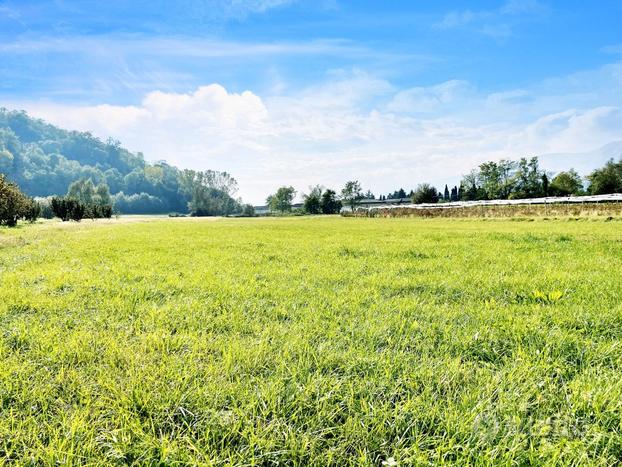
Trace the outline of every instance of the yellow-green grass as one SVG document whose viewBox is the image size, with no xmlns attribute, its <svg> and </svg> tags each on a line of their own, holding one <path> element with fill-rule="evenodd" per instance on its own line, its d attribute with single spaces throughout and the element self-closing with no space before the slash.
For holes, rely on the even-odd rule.
<svg viewBox="0 0 622 467">
<path fill-rule="evenodd" d="M 0 461 L 32 464 L 293 465 L 560 464 L 610 465 L 622 460 L 622 221 L 543 221 L 527 222 L 431 219 L 374 219 L 333 217 L 217 220 L 158 219 L 147 222 L 85 221 L 79 225 L 50 223 L 0 230 Z"/>
</svg>

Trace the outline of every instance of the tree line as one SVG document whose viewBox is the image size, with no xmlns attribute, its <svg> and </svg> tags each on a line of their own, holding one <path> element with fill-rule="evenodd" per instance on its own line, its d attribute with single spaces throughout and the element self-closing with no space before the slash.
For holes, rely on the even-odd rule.
<svg viewBox="0 0 622 467">
<path fill-rule="evenodd" d="M 572 168 L 553 175 L 541 168 L 538 157 L 522 158 L 517 161 L 507 160 L 484 162 L 463 177 L 459 184 L 450 189 L 447 184 L 442 191 L 425 182 L 407 194 L 402 188 L 386 195 L 381 195 L 378 199 L 385 200 L 409 198 L 415 203 L 428 203 L 504 199 L 524 199 L 553 196 L 573 196 L 606 194 L 622 192 L 622 159 L 616 163 L 612 158 L 602 167 L 595 170 L 586 177 L 582 177 Z"/>
<path fill-rule="evenodd" d="M 348 181 L 338 196 L 334 190 L 326 189 L 320 186 L 311 187 L 309 193 L 303 195 L 303 203 L 297 212 L 309 214 L 332 214 L 340 212 L 344 205 L 352 210 L 364 200 L 406 200 L 416 204 L 446 202 L 505 199 L 523 199 L 553 196 L 578 196 L 592 194 L 622 193 L 622 159 L 616 162 L 612 159 L 583 179 L 573 168 L 553 175 L 541 168 L 538 157 L 522 158 L 517 161 L 507 160 L 485 162 L 464 176 L 458 185 L 451 188 L 446 184 L 442 192 L 429 183 L 422 183 L 407 193 L 403 188 L 377 198 L 370 190 L 364 192 L 359 181 Z M 296 190 L 290 186 L 283 186 L 267 198 L 266 202 L 270 210 L 282 214 L 292 212 Z"/>
<path fill-rule="evenodd" d="M 335 190 L 325 188 L 319 185 L 310 188 L 309 193 L 303 194 L 303 203 L 296 213 L 305 214 L 335 214 L 340 213 L 344 204 L 354 210 L 359 201 L 363 199 L 365 195 L 362 190 L 360 182 L 356 181 L 348 181 L 339 194 Z M 268 196 L 266 200 L 267 205 L 270 211 L 282 214 L 293 212 L 293 201 L 297 191 L 291 186 L 282 186 L 273 194 Z"/>
</svg>

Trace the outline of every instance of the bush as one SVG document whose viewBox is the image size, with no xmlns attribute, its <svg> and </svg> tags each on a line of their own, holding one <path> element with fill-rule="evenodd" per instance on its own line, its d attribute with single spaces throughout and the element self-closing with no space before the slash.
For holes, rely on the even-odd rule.
<svg viewBox="0 0 622 467">
<path fill-rule="evenodd" d="M 113 210 L 111 205 L 90 204 L 85 206 L 86 217 L 93 219 L 100 218 L 112 218 Z"/>
<path fill-rule="evenodd" d="M 51 201 L 51 207 L 55 216 L 60 218 L 63 221 L 73 220 L 78 222 L 87 217 L 92 219 L 99 218 L 111 218 L 113 213 L 112 206 L 110 205 L 88 204 L 83 203 L 73 198 L 63 197 L 54 197 Z"/>
<path fill-rule="evenodd" d="M 40 210 L 39 206 L 33 199 L 28 197 L 22 193 L 16 184 L 9 182 L 3 174 L 0 174 L 0 225 L 5 225 L 11 227 L 16 226 L 19 219 L 24 219 L 30 222 L 36 221 L 40 214 Z"/>
<path fill-rule="evenodd" d="M 246 204 L 242 206 L 241 216 L 244 217 L 254 217 L 255 215 L 255 211 L 254 207 L 250 204 Z"/>
<path fill-rule="evenodd" d="M 86 206 L 75 199 L 62 197 L 54 197 L 51 202 L 51 206 L 55 216 L 60 218 L 64 222 L 69 220 L 80 221 L 84 216 L 86 210 Z"/>
<path fill-rule="evenodd" d="M 68 207 L 68 212 L 71 220 L 78 222 L 83 219 L 86 212 L 86 206 L 78 201 L 77 200 L 69 199 L 67 203 Z"/>
<path fill-rule="evenodd" d="M 41 207 L 38 202 L 31 198 L 27 198 L 24 204 L 22 216 L 27 222 L 34 223 L 41 215 Z"/>
</svg>

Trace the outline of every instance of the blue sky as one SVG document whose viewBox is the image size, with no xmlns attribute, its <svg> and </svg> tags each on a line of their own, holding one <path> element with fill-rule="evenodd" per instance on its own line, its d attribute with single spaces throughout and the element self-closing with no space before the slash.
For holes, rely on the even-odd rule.
<svg viewBox="0 0 622 467">
<path fill-rule="evenodd" d="M 114 136 L 133 150 L 142 150 L 148 159 L 166 159 L 185 167 L 227 170 L 239 179 L 242 197 L 257 203 L 281 184 L 293 184 L 301 193 L 316 183 L 337 187 L 351 177 L 378 192 L 415 186 L 418 182 L 454 183 L 475 164 L 487 159 L 541 155 L 553 171 L 570 162 L 584 171 L 619 152 L 622 135 L 622 1 L 596 1 L 506 0 L 471 2 L 301 0 L 75 1 L 0 0 L 0 106 L 25 109 L 64 127 L 89 130 L 102 137 Z"/>
</svg>

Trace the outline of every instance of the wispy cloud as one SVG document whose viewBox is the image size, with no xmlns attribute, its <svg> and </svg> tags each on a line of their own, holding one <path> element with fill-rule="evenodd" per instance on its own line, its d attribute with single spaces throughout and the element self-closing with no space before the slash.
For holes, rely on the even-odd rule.
<svg viewBox="0 0 622 467">
<path fill-rule="evenodd" d="M 133 21 L 137 12 L 148 18 L 163 14 L 172 23 L 182 22 L 189 26 L 193 21 L 202 24 L 214 24 L 231 21 L 242 21 L 253 15 L 261 15 L 273 10 L 285 8 L 299 2 L 296 0 L 185 0 L 177 2 L 171 2 L 148 0 L 134 0 L 130 2 L 58 1 L 25 2 L 17 0 L 3 0 L 3 5 L 0 5 L 0 18 L 4 16 L 10 19 L 23 19 L 26 25 L 37 24 L 40 17 L 47 17 L 58 32 L 66 32 L 69 25 L 71 30 L 89 30 L 104 18 L 110 28 Z"/>
<path fill-rule="evenodd" d="M 271 9 L 277 8 L 289 5 L 296 2 L 296 0 L 225 0 L 219 3 L 221 3 L 224 10 L 232 16 L 236 16 L 245 15 L 251 13 L 263 13 Z"/>
<path fill-rule="evenodd" d="M 344 39 L 314 39 L 303 41 L 284 40 L 268 42 L 223 40 L 211 38 L 159 36 L 149 36 L 138 34 L 109 34 L 105 35 L 58 37 L 19 37 L 11 41 L 0 41 L 0 73 L 6 73 L 8 84 L 15 86 L 22 82 L 31 81 L 42 89 L 45 96 L 64 96 L 73 100 L 83 97 L 90 102 L 112 97 L 136 99 L 153 89 L 161 89 L 166 91 L 187 90 L 202 84 L 208 75 L 213 80 L 222 81 L 235 72 L 242 74 L 246 80 L 264 81 L 264 88 L 282 89 L 284 80 L 279 77 L 279 67 L 291 71 L 312 60 L 319 63 L 338 63 L 341 67 L 363 62 L 369 68 L 415 66 L 424 67 L 439 60 L 434 56 L 397 51 L 386 51 L 381 48 Z M 299 77 L 304 83 L 312 73 L 321 74 L 324 70 L 317 69 Z M 2 96 L 2 84 L 0 84 L 0 99 Z"/>
<path fill-rule="evenodd" d="M 452 11 L 446 14 L 441 20 L 433 25 L 439 29 L 449 29 L 459 27 L 473 22 L 479 20 L 491 17 L 492 12 L 486 11 L 475 12 L 470 10 L 465 10 L 461 11 Z"/>
<path fill-rule="evenodd" d="M 602 52 L 612 54 L 622 54 L 622 43 L 620 44 L 611 45 L 601 48 Z"/>
<path fill-rule="evenodd" d="M 20 14 L 17 10 L 6 5 L 1 5 L 0 3 L 0 18 L 4 17 L 13 20 L 17 20 L 20 18 Z"/>
<path fill-rule="evenodd" d="M 499 39 L 504 39 L 513 35 L 513 22 L 519 19 L 532 18 L 541 18 L 545 16 L 549 13 L 549 8 L 542 4 L 536 0 L 509 0 L 498 8 L 485 10 L 456 10 L 446 13 L 442 19 L 434 24 L 435 29 L 446 30 L 470 26 L 480 33 Z"/>
<path fill-rule="evenodd" d="M 71 37 L 56 38 L 52 37 L 24 38 L 0 44 L 0 53 L 11 54 L 56 53 L 83 53 L 99 55 L 112 54 L 155 56 L 201 57 L 205 58 L 234 57 L 265 55 L 336 55 L 348 53 L 368 57 L 378 53 L 373 50 L 346 40 L 332 39 L 324 39 L 301 42 L 246 42 L 176 37 L 145 37 L 138 35 L 107 35 L 109 36 Z"/>
<path fill-rule="evenodd" d="M 529 15 L 539 15 L 548 14 L 550 8 L 536 0 L 508 0 L 499 10 L 501 14 L 516 15 L 524 14 Z"/>
</svg>

